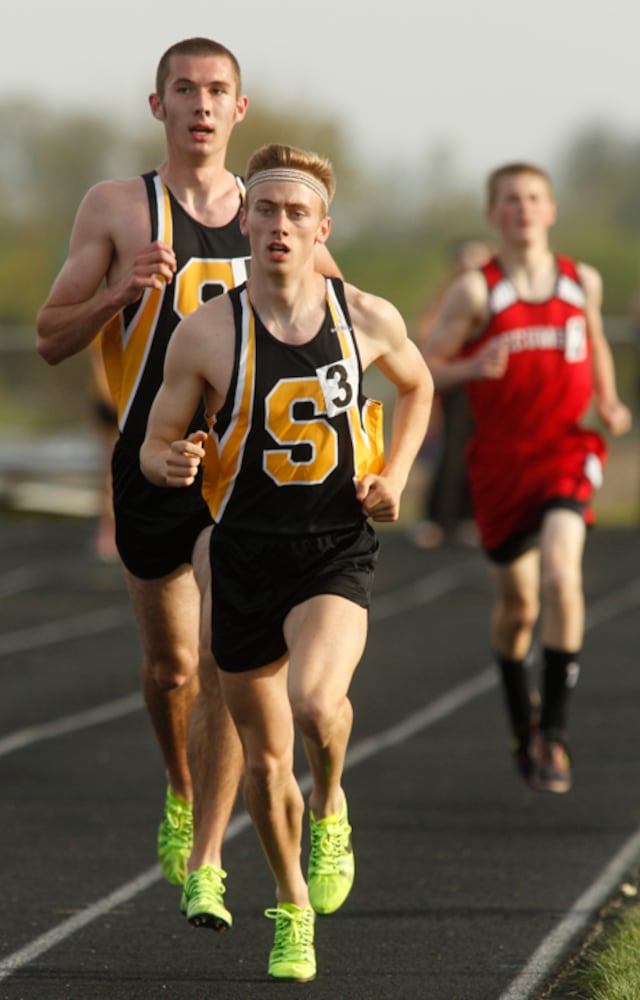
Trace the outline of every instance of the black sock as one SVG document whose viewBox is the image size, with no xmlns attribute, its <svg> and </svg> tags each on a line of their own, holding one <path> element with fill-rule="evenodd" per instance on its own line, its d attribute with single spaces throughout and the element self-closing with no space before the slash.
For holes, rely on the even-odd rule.
<svg viewBox="0 0 640 1000">
<path fill-rule="evenodd" d="M 502 688 L 513 734 L 520 742 L 528 743 L 530 732 L 531 706 L 529 691 L 528 673 L 525 660 L 511 660 L 497 655 L 497 662 L 502 682 Z"/>
<path fill-rule="evenodd" d="M 579 652 L 569 652 L 549 649 L 545 647 L 543 651 L 544 666 L 541 723 L 541 728 L 549 738 L 564 741 L 566 737 L 568 710 L 569 692 L 576 685 L 579 672 L 578 658 Z"/>
</svg>

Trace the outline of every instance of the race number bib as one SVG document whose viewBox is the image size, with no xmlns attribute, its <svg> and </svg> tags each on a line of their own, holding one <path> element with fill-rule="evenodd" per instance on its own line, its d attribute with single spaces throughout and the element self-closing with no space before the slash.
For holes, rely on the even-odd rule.
<svg viewBox="0 0 640 1000">
<path fill-rule="evenodd" d="M 565 358 L 567 362 L 574 363 L 584 361 L 587 355 L 586 323 L 584 317 L 578 316 L 567 319 L 565 330 Z"/>
<path fill-rule="evenodd" d="M 317 369 L 316 374 L 319 381 L 326 409 L 327 416 L 331 418 L 345 411 L 357 400 L 358 382 L 358 365 L 355 357 L 347 357 Z"/>
</svg>

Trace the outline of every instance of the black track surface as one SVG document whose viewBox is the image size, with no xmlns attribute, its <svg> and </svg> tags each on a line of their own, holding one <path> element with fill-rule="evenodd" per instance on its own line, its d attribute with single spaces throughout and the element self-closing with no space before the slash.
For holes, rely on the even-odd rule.
<svg viewBox="0 0 640 1000">
<path fill-rule="evenodd" d="M 425 554 L 398 531 L 384 531 L 368 648 L 352 688 L 355 722 L 346 781 L 358 871 L 354 890 L 340 913 L 317 919 L 318 978 L 306 986 L 269 982 L 265 973 L 273 926 L 261 914 L 273 901 L 272 883 L 252 828 L 242 820 L 242 803 L 226 846 L 227 902 L 234 915 L 233 931 L 222 935 L 189 927 L 179 913 L 179 890 L 164 883 L 155 869 L 155 839 L 165 788 L 160 758 L 139 695 L 139 645 L 119 567 L 96 564 L 90 549 L 92 526 L 80 520 L 4 516 L 0 521 L 0 859 L 0 997 L 9 1000 L 255 1000 L 304 992 L 315 1000 L 489 1000 L 538 997 L 590 921 L 598 900 L 615 889 L 623 874 L 615 865 L 640 828 L 640 740 L 637 722 L 640 687 L 637 646 L 640 593 L 640 538 L 635 531 L 595 531 L 588 540 L 584 571 L 589 614 L 582 676 L 571 706 L 575 785 L 569 796 L 535 795 L 520 783 L 509 755 L 506 724 L 488 650 L 490 595 L 485 565 L 479 552 L 450 546 Z M 104 721 L 93 721 L 83 713 L 131 695 L 133 704 Z M 570 915 L 577 925 L 559 950 L 553 941 Z M 576 914 L 573 905 L 597 883 L 596 898 Z M 71 717 L 67 732 L 38 728 Z M 122 888 L 113 908 L 103 901 Z"/>
</svg>

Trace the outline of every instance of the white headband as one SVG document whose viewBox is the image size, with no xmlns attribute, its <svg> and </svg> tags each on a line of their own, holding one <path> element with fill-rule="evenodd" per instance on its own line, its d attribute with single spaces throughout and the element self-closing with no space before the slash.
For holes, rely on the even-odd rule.
<svg viewBox="0 0 640 1000">
<path fill-rule="evenodd" d="M 290 181 L 304 184 L 315 192 L 322 200 L 325 210 L 328 211 L 329 203 L 328 191 L 323 183 L 305 171 L 291 168 L 271 168 L 253 174 L 246 184 L 247 192 L 258 184 L 269 181 Z"/>
</svg>

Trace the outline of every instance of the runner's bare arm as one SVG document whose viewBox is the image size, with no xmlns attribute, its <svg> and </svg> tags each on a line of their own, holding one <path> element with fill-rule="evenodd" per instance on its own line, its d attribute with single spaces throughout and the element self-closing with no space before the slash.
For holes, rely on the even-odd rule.
<svg viewBox="0 0 640 1000">
<path fill-rule="evenodd" d="M 423 352 L 432 373 L 437 391 L 444 391 L 472 380 L 503 377 L 508 358 L 506 344 L 498 341 L 486 345 L 469 356 L 460 357 L 463 348 L 477 336 L 488 317 L 488 294 L 485 280 L 479 271 L 471 271 L 460 276 L 450 287 L 444 297 L 439 317 L 425 337 Z"/>
<path fill-rule="evenodd" d="M 127 186 L 134 182 L 103 182 L 90 189 L 79 207 L 72 230 L 68 256 L 37 316 L 37 350 L 47 363 L 56 364 L 87 347 L 104 325 L 127 305 L 139 299 L 147 287 L 162 287 L 163 281 L 171 281 L 175 268 L 175 257 L 172 249 L 161 242 L 144 242 L 148 237 L 148 225 L 139 226 L 135 251 L 131 249 L 129 261 L 122 259 L 124 248 L 135 228 L 135 205 L 130 213 L 129 231 L 126 231 L 126 214 L 122 208 L 132 201 Z"/>
<path fill-rule="evenodd" d="M 180 487 L 192 485 L 204 455 L 204 443 L 207 438 L 206 432 L 200 431 L 185 437 L 186 431 L 203 398 L 208 415 L 214 416 L 226 396 L 233 366 L 235 338 L 232 308 L 227 294 L 209 301 L 179 323 L 171 337 L 165 358 L 163 380 L 150 411 L 145 439 L 140 452 L 141 470 L 150 481 L 158 486 Z"/>
<path fill-rule="evenodd" d="M 630 429 L 632 420 L 630 409 L 620 401 L 617 391 L 615 370 L 611 348 L 605 335 L 602 317 L 602 281 L 599 272 L 589 265 L 579 263 L 578 270 L 585 292 L 585 313 L 587 321 L 587 328 L 591 343 L 593 380 L 595 401 L 598 413 L 608 431 L 615 435 L 623 434 Z"/>
<path fill-rule="evenodd" d="M 366 514 L 378 521 L 396 521 L 399 514 L 401 496 L 414 461 L 426 433 L 433 399 L 433 380 L 418 348 L 408 337 L 405 324 L 398 310 L 387 301 L 348 286 L 348 301 L 363 365 L 375 364 L 396 389 L 393 412 L 391 436 L 387 460 L 380 476 L 368 473 L 358 482 L 356 492 Z"/>
<path fill-rule="evenodd" d="M 195 313 L 178 325 L 172 336 L 165 359 L 164 378 L 150 411 L 145 439 L 140 450 L 140 464 L 142 472 L 149 481 L 158 486 L 179 488 L 191 485 L 194 481 L 204 454 L 204 443 L 208 435 L 203 431 L 198 431 L 186 438 L 185 433 L 203 395 L 206 383 L 197 360 L 201 342 L 200 332 L 200 319 Z"/>
</svg>

